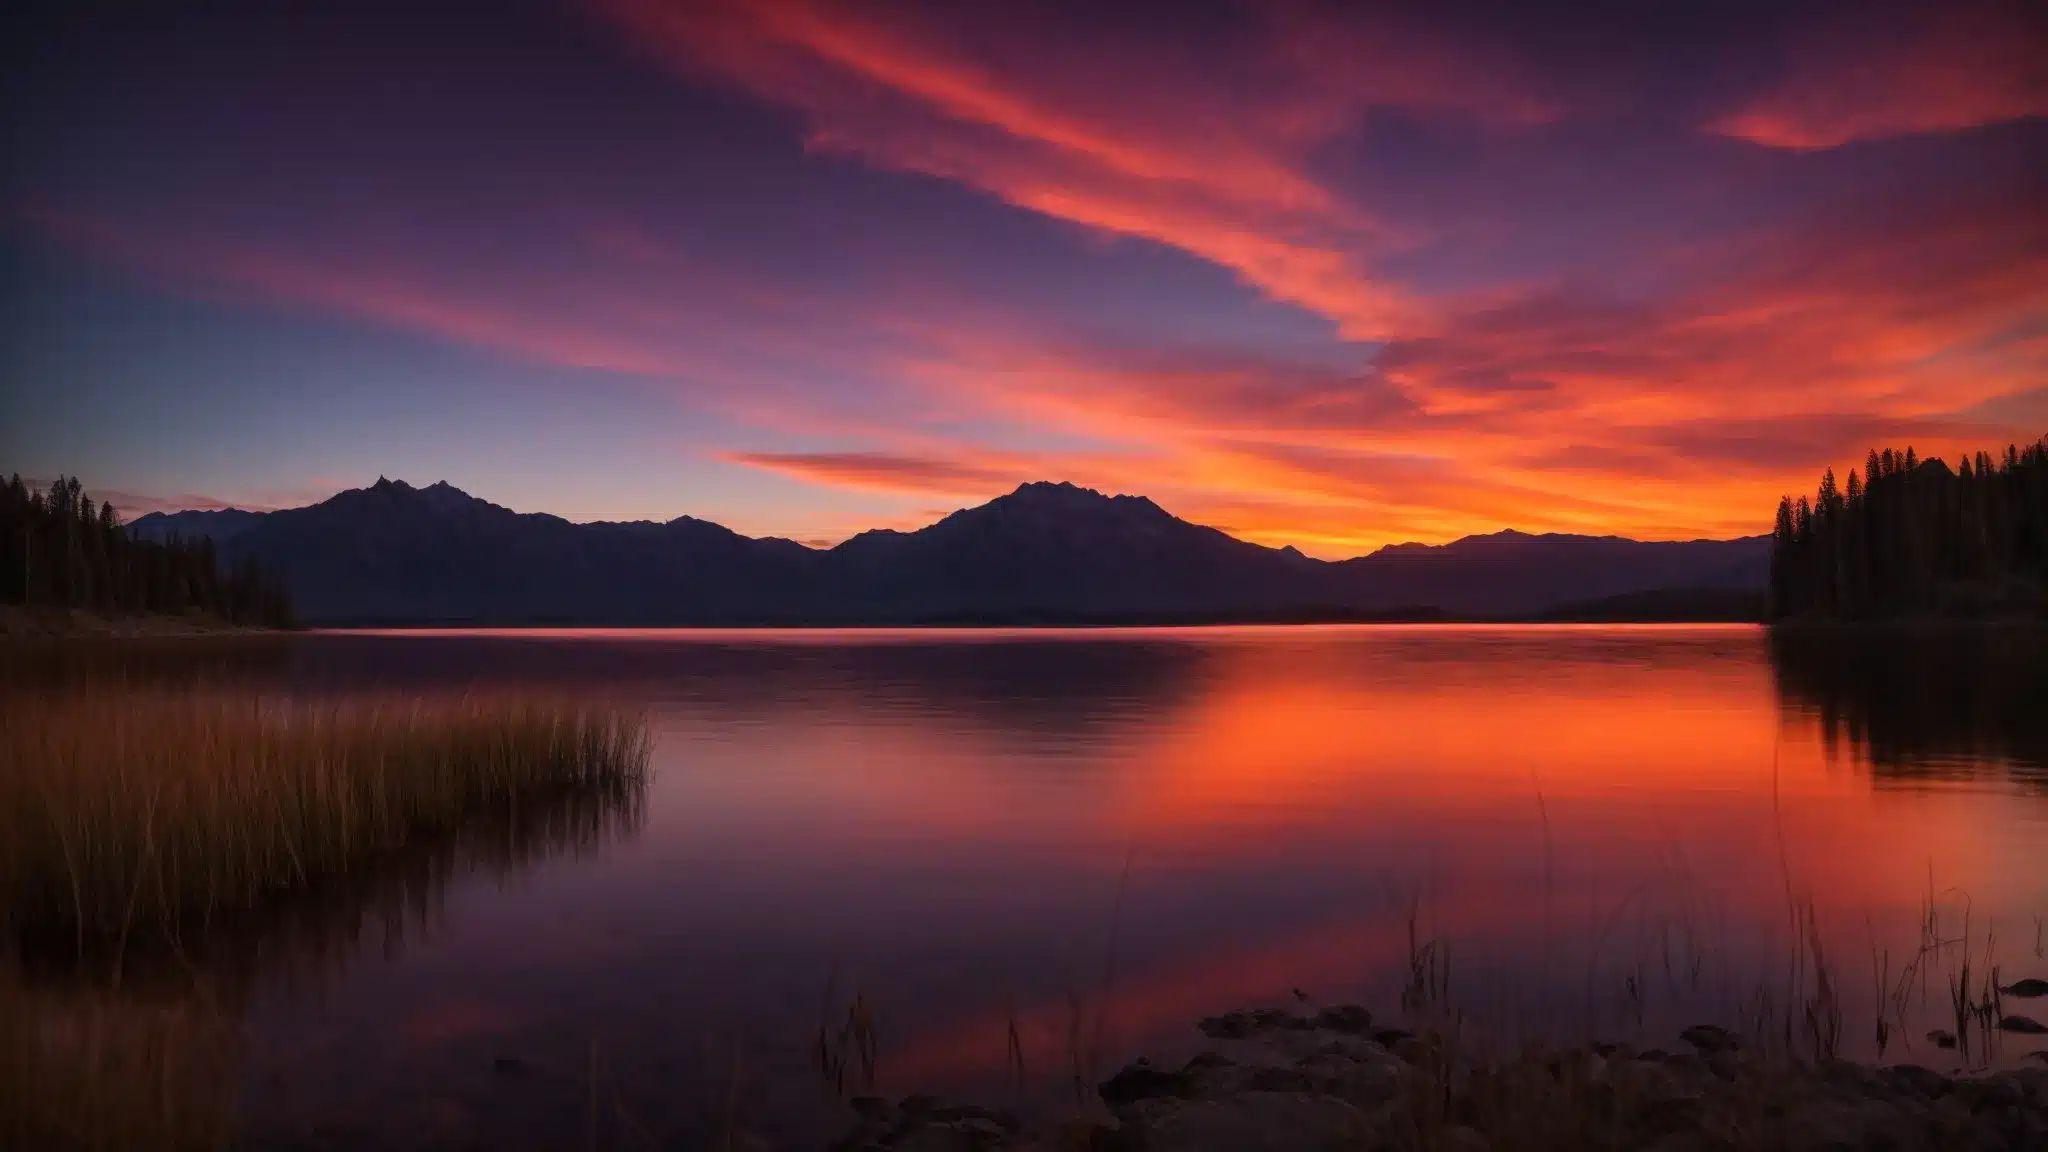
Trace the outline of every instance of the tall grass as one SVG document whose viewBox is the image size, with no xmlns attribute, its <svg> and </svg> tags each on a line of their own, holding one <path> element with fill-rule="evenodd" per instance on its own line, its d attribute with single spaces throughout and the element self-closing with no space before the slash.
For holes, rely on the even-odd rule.
<svg viewBox="0 0 2048 1152">
<path fill-rule="evenodd" d="M 42 989 L 30 987 L 17 972 L 0 964 L 0 1148 L 212 1150 L 228 1144 L 242 1047 L 237 1022 L 194 997 L 131 997 L 91 988 Z"/>
<path fill-rule="evenodd" d="M 111 943 L 116 957 L 141 933 L 170 934 L 258 910 L 277 898 L 346 877 L 411 842 L 447 833 L 469 818 L 557 792 L 637 786 L 644 773 L 649 745 L 640 718 L 601 707 L 519 696 L 307 700 L 212 688 L 180 690 L 91 687 L 10 693 L 0 712 L 0 890 L 16 941 L 67 939 L 80 956 Z"/>
</svg>

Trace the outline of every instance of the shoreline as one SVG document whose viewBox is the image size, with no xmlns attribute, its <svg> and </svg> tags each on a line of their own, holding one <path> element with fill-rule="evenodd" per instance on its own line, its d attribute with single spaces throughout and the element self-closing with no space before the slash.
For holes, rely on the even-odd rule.
<svg viewBox="0 0 2048 1152">
<path fill-rule="evenodd" d="M 189 639 L 223 637 L 269 637 L 290 635 L 294 630 L 254 625 L 239 625 L 209 617 L 154 615 L 105 615 L 88 610 L 10 605 L 0 606 L 0 641 L 96 639 Z"/>
<path fill-rule="evenodd" d="M 928 1097 L 854 1098 L 855 1124 L 833 1148 L 839 1152 L 1052 1152 L 1224 1152 L 1235 1148 L 1278 1152 L 1374 1149 L 1390 1152 L 1494 1152 L 1605 1148 L 1684 1152 L 1885 1148 L 1900 1152 L 1959 1149 L 2012 1152 L 2048 1147 L 2048 1052 L 2027 1051 L 2017 1067 L 1954 1076 L 1913 1064 L 1873 1065 L 1834 1059 L 1811 1062 L 1764 1052 L 1726 1029 L 1705 1024 L 1685 1029 L 1673 1050 L 1600 1043 L 1556 1049 L 1532 1048 L 1505 1058 L 1466 1055 L 1437 1033 L 1376 1025 L 1368 1009 L 1338 1004 L 1310 1015 L 1262 1008 L 1202 1019 L 1203 1050 L 1176 1068 L 1138 1059 L 1100 1083 L 1078 1114 L 1050 1128 L 1026 1123 L 1003 1109 L 945 1105 Z"/>
</svg>

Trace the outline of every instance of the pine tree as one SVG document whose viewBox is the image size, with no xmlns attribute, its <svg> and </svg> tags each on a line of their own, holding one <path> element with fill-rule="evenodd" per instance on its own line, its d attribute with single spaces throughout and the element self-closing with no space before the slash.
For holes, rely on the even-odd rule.
<svg viewBox="0 0 2048 1152">
<path fill-rule="evenodd" d="M 45 490 L 32 489 L 16 474 L 0 487 L 0 603 L 82 609 L 104 613 L 199 613 L 236 623 L 287 626 L 292 622 L 289 600 L 281 586 L 250 559 L 230 573 L 222 573 L 212 540 L 169 540 L 160 543 L 130 538 L 111 503 L 91 501 L 78 479 L 61 476 Z"/>
<path fill-rule="evenodd" d="M 2009 445 L 1999 463 L 1988 452 L 1962 459 L 1954 472 L 1938 459 L 1921 460 L 1915 449 L 1870 451 L 1862 478 L 1851 470 L 1844 494 L 1830 469 L 1823 475 L 1815 499 L 1781 500 L 1773 535 L 1771 610 L 1775 619 L 1808 617 L 1862 619 L 1905 615 L 2048 614 L 2048 438 L 2024 449 Z"/>
</svg>

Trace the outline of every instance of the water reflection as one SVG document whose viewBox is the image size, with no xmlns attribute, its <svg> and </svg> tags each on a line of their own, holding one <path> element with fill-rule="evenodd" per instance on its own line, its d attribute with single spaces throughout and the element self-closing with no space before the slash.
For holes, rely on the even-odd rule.
<svg viewBox="0 0 2048 1152">
<path fill-rule="evenodd" d="M 2037 787 L 2048 786 L 2048 640 L 2039 628 L 2025 626 L 1832 634 L 1774 633 L 1770 647 L 1775 683 L 1786 710 L 1816 719 L 1830 755 L 1868 763 L 1879 784 L 1961 776 L 1993 766 Z"/>
<path fill-rule="evenodd" d="M 320 998 L 359 965 L 398 963 L 409 947 L 423 946 L 446 924 L 449 893 L 460 885 L 506 885 L 553 862 L 591 856 L 638 834 L 646 816 L 645 781 L 634 779 L 553 790 L 475 813 L 453 830 L 421 837 L 370 858 L 363 866 L 265 903 L 253 911 L 165 933 L 138 933 L 122 939 L 52 938 L 13 921 L 0 947 L 0 1144 L 10 1147 L 218 1148 L 242 1125 L 236 1115 L 246 1062 L 246 1022 L 254 1004 L 268 997 Z M 175 657 L 129 665 L 92 658 L 68 668 L 104 692 L 110 675 L 127 682 L 174 667 Z M 245 675 L 253 666 L 213 655 L 187 671 L 205 677 Z M 254 666 L 274 674 L 276 665 L 266 658 Z"/>
<path fill-rule="evenodd" d="M 643 797 L 557 814 L 555 830 L 478 826 L 460 846 L 259 926 L 196 965 L 222 976 L 251 1046 L 239 1114 L 259 1131 L 297 1132 L 322 1118 L 381 1116 L 402 1133 L 446 1122 L 457 1140 L 581 1143 L 592 1055 L 619 1111 L 602 1119 L 604 1142 L 633 1144 L 632 1131 L 711 1141 L 730 1111 L 792 1144 L 824 1115 L 809 1059 L 826 986 L 864 996 L 881 1021 L 881 1088 L 983 1097 L 1009 1091 L 1007 1037 L 1015 1026 L 1032 1070 L 1065 1068 L 1076 1027 L 1100 1039 L 1100 1061 L 1190 1044 L 1196 1016 L 1306 991 L 1397 1012 L 1412 929 L 1447 944 L 1473 1025 L 1508 1037 L 1592 1034 L 1668 1045 L 1675 1027 L 1718 1016 L 1785 971 L 1789 894 L 1813 907 L 1831 956 L 1863 958 L 1874 939 L 1903 958 L 1933 888 L 1950 934 L 1995 924 L 2011 972 L 2031 975 L 2032 918 L 2048 912 L 2048 877 L 2038 865 L 2047 804 L 2009 779 L 2039 780 L 2044 732 L 2027 690 L 2044 682 L 2041 638 L 1779 642 L 1756 628 L 1396 627 L 1015 632 L 310 636 L 228 673 L 262 689 L 311 694 L 514 690 L 585 694 L 650 712 L 656 775 Z M 1869 1033 L 1850 980 L 1851 1043 Z"/>
</svg>

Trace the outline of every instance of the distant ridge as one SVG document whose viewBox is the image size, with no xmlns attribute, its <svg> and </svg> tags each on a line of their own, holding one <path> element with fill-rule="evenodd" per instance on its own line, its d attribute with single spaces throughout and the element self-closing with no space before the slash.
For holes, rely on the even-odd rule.
<svg viewBox="0 0 2048 1152">
<path fill-rule="evenodd" d="M 321 624 L 458 624 L 622 626 L 987 623 L 1076 624 L 1339 620 L 1536 618 L 1563 606 L 1667 589 L 1761 590 L 1767 575 L 1769 538 L 1664 542 L 1506 531 L 1436 545 L 1398 544 L 1343 562 L 1317 560 L 1290 548 L 1268 548 L 1177 518 L 1144 496 L 1108 495 L 1068 483 L 1036 482 L 915 531 L 870 530 L 824 550 L 777 538 L 750 538 L 703 519 L 576 524 L 547 514 L 514 512 L 441 482 L 422 488 L 382 478 L 309 507 L 267 512 L 228 510 L 146 514 L 130 526 L 144 538 L 211 536 L 228 563 L 250 555 L 284 579 L 302 619 Z"/>
</svg>

